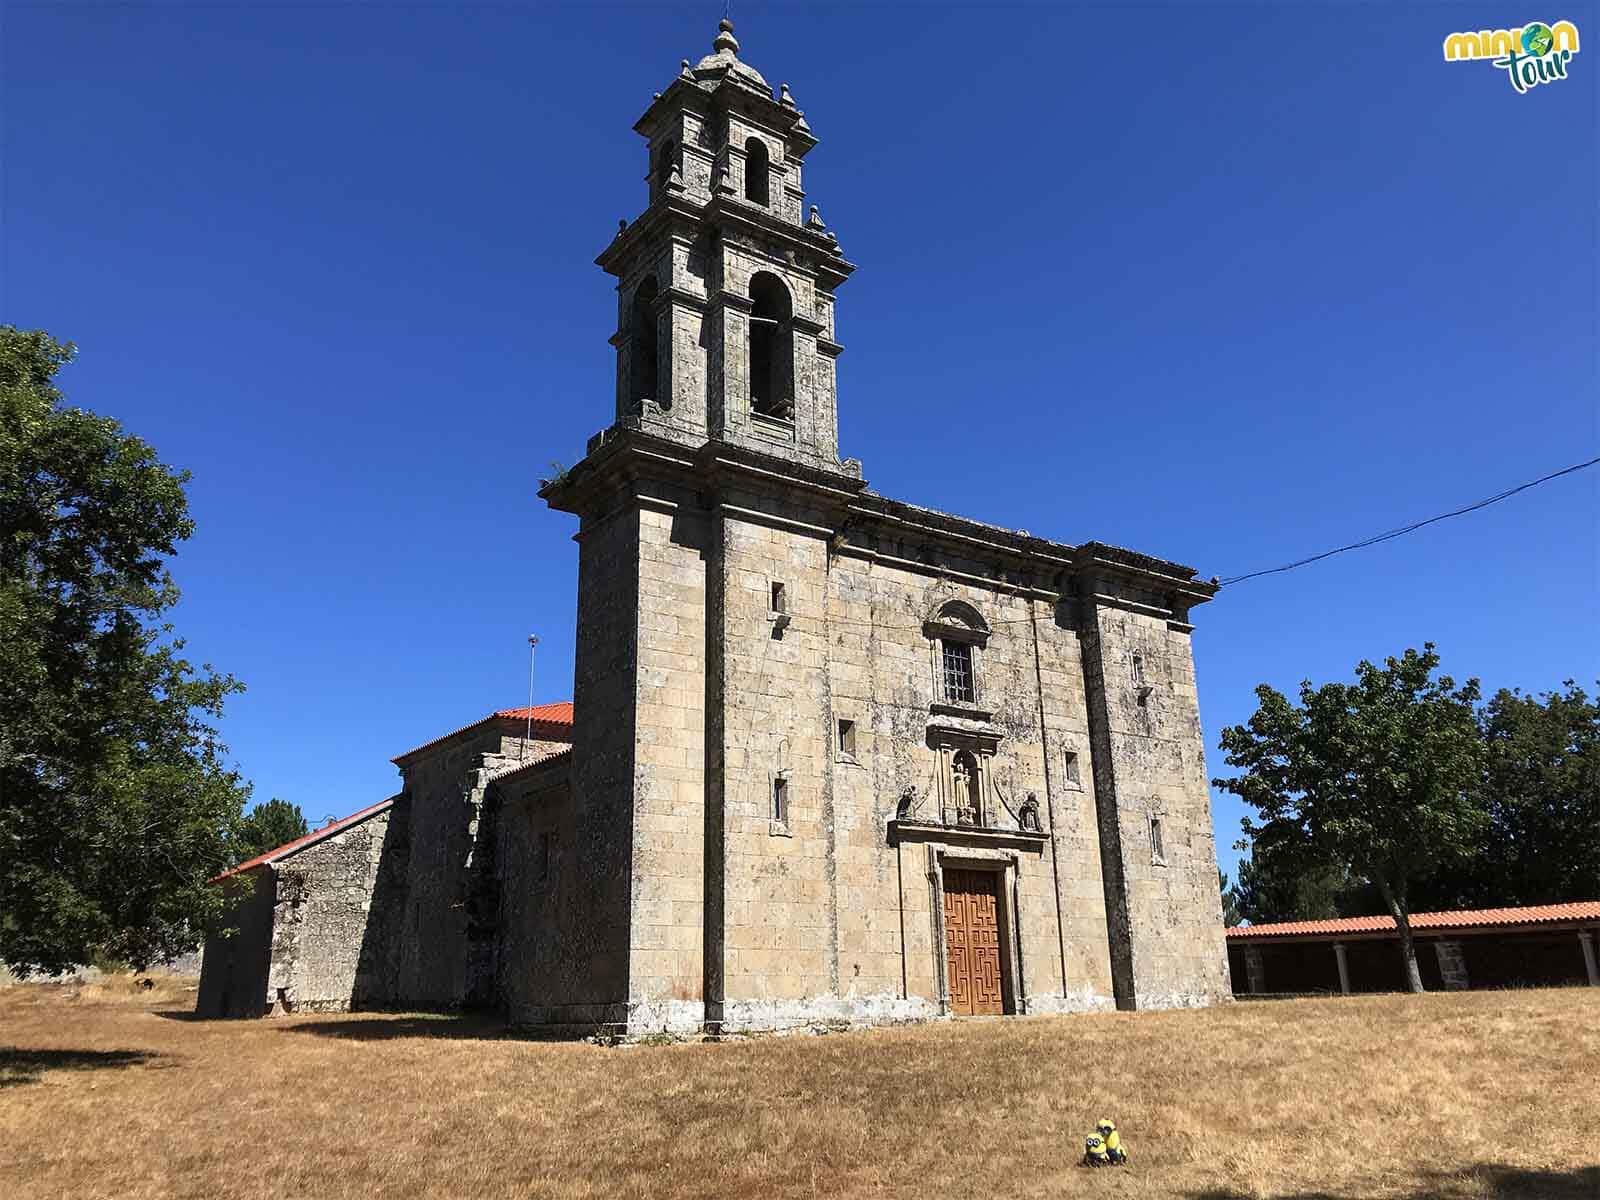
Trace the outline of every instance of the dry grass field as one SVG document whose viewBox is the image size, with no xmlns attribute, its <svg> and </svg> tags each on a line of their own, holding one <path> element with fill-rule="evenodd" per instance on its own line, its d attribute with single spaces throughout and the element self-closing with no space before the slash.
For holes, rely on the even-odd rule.
<svg viewBox="0 0 1600 1200">
<path fill-rule="evenodd" d="M 79 988 L 24 986 L 0 989 L 0 1197 L 164 1197 L 712 1197 L 905 1196 L 909 1197 L 1096 1196 L 1135 1198 L 1600 1197 L 1600 989 L 1240 1003 L 1212 1011 L 994 1020 L 727 1044 L 612 1047 L 522 1040 L 481 1021 L 400 1015 L 319 1016 L 252 1022 L 194 1022 L 181 982 L 146 993 L 118 981 Z M 1127 1169 L 1091 1171 L 1076 1166 L 1084 1135 L 1102 1113 L 1118 1120 L 1133 1156 Z"/>
</svg>

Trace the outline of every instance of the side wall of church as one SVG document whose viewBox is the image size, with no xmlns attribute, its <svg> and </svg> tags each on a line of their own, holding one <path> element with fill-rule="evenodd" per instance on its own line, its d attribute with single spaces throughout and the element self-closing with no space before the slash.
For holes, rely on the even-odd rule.
<svg viewBox="0 0 1600 1200">
<path fill-rule="evenodd" d="M 272 869 L 276 875 L 271 964 L 265 991 L 266 1002 L 282 1012 L 346 1011 L 358 1005 L 358 996 L 373 988 L 372 974 L 381 967 L 382 949 L 368 937 L 368 928 L 374 917 L 373 898 L 392 810 L 381 812 L 278 863 Z"/>
<path fill-rule="evenodd" d="M 389 974 L 393 981 L 383 1002 L 419 1010 L 446 1011 L 491 1003 L 493 995 L 496 898 L 492 848 L 485 844 L 485 797 L 493 771 L 512 763 L 566 748 L 566 743 L 539 737 L 528 739 L 491 727 L 453 738 L 409 760 L 402 768 L 405 790 L 396 807 L 396 821 L 404 821 L 404 885 L 395 901 Z"/>
<path fill-rule="evenodd" d="M 535 773 L 533 778 L 496 786 L 503 792 L 498 806 L 496 862 L 501 875 L 499 895 L 499 971 L 497 990 L 503 1010 L 514 1024 L 597 1024 L 612 1018 L 608 1011 L 595 1011 L 595 962 L 605 960 L 614 948 L 593 939 L 598 931 L 581 885 L 584 876 L 569 774 L 570 758 Z"/>
<path fill-rule="evenodd" d="M 250 890 L 240 891 L 241 884 L 228 882 L 232 903 L 206 938 L 197 997 L 196 1015 L 204 1019 L 261 1017 L 267 1010 L 267 984 L 272 952 L 275 879 L 270 867 L 261 867 L 249 872 Z M 223 937 L 220 929 L 233 929 L 232 933 Z"/>
<path fill-rule="evenodd" d="M 638 508 L 637 625 L 638 658 L 633 789 L 628 1020 L 633 1028 L 697 1029 L 704 1020 L 704 965 L 706 789 L 706 562 L 708 533 L 706 515 L 684 497 L 664 497 Z"/>
<path fill-rule="evenodd" d="M 1192 651 L 1188 628 L 1148 613 L 1085 599 L 1086 672 L 1094 699 L 1095 775 L 1102 801 L 1099 813 L 1118 1005 L 1127 1008 L 1190 1006 L 1219 1002 L 1231 996 Z"/>
</svg>

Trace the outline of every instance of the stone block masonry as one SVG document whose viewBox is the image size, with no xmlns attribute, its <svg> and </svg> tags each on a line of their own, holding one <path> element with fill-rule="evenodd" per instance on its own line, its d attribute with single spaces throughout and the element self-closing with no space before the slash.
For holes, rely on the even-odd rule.
<svg viewBox="0 0 1600 1200">
<path fill-rule="evenodd" d="M 397 758 L 405 785 L 382 826 L 271 868 L 271 897 L 245 912 L 233 985 L 206 991 L 289 1005 L 364 1003 L 440 1009 L 493 1005 L 523 1024 L 632 1032 L 760 1031 L 812 1024 L 1206 1004 L 1230 995 L 1191 648 L 1190 612 L 1216 593 L 1187 566 L 1104 545 L 1058 543 L 893 500 L 868 489 L 859 461 L 839 458 L 836 291 L 856 269 L 801 188 L 803 161 L 818 142 L 788 88 L 775 96 L 723 21 L 710 54 L 677 74 L 638 121 L 649 185 L 644 212 L 618 230 L 596 262 L 617 280 L 615 419 L 540 496 L 578 519 L 579 581 L 571 744 L 519 741 L 504 711 Z M 361 887 L 373 889 L 361 928 Z"/>
</svg>

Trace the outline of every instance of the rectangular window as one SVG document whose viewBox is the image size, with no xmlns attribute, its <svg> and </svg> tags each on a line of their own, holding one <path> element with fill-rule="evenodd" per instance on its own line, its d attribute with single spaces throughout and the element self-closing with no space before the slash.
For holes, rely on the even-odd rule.
<svg viewBox="0 0 1600 1200">
<path fill-rule="evenodd" d="M 856 744 L 855 721 L 841 718 L 838 722 L 838 751 L 840 756 L 854 761 L 856 754 Z"/>
<path fill-rule="evenodd" d="M 776 776 L 773 781 L 772 798 L 772 820 L 781 824 L 787 824 L 789 808 L 786 779 Z"/>
<path fill-rule="evenodd" d="M 1152 858 L 1157 863 L 1165 863 L 1164 849 L 1162 820 L 1161 816 L 1151 816 L 1150 821 L 1150 831 Z"/>
<path fill-rule="evenodd" d="M 1081 788 L 1081 780 L 1078 754 L 1074 751 L 1066 751 L 1065 756 L 1065 777 L 1068 787 Z"/>
<path fill-rule="evenodd" d="M 944 640 L 942 644 L 942 666 L 943 686 L 945 701 L 953 703 L 973 703 L 975 699 L 974 679 L 971 647 L 968 643 Z"/>
<path fill-rule="evenodd" d="M 773 581 L 770 588 L 770 611 L 775 614 L 782 614 L 787 612 L 786 590 L 785 583 Z"/>
<path fill-rule="evenodd" d="M 538 844 L 536 874 L 538 879 L 544 880 L 549 878 L 551 867 L 553 833 L 547 831 L 539 833 Z"/>
</svg>

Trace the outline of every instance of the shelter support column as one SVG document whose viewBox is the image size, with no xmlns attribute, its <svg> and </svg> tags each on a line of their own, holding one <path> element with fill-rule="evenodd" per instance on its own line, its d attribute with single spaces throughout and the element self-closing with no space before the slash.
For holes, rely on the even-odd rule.
<svg viewBox="0 0 1600 1200">
<path fill-rule="evenodd" d="M 1433 943 L 1445 991 L 1466 990 L 1470 987 L 1470 983 L 1464 956 L 1460 942 L 1440 940 Z"/>
<path fill-rule="evenodd" d="M 1261 994 L 1264 990 L 1264 968 L 1260 946 L 1247 945 L 1244 950 L 1248 989 L 1251 994 Z"/>
<path fill-rule="evenodd" d="M 1578 930 L 1578 937 L 1584 958 L 1588 984 L 1592 987 L 1600 987 L 1600 964 L 1597 960 L 1594 932 L 1587 930 Z"/>
<path fill-rule="evenodd" d="M 1334 942 L 1333 947 L 1336 960 L 1341 994 L 1347 995 L 1351 994 L 1351 986 L 1345 945 L 1341 942 Z"/>
</svg>

